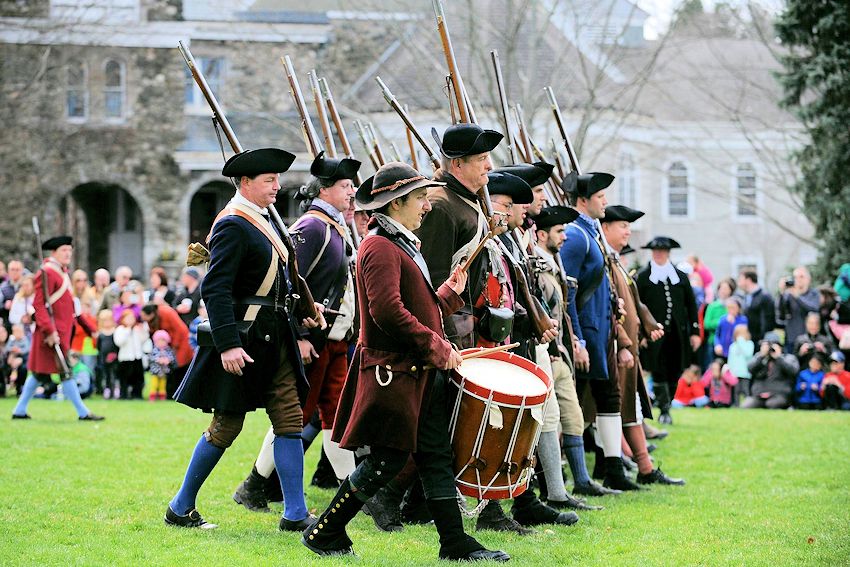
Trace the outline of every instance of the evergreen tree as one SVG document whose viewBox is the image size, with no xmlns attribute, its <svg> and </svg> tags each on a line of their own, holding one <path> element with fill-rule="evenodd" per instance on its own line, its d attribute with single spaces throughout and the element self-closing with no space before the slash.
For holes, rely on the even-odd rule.
<svg viewBox="0 0 850 567">
<path fill-rule="evenodd" d="M 788 0 L 786 10 L 779 17 L 776 26 L 778 36 L 788 51 L 781 59 L 785 70 L 778 76 L 786 94 L 782 104 L 801 120 L 808 133 L 808 144 L 795 155 L 801 174 L 792 189 L 801 196 L 805 211 L 820 241 L 820 259 L 815 274 L 818 279 L 831 281 L 842 263 L 850 261 L 850 12 L 846 0 Z"/>
</svg>

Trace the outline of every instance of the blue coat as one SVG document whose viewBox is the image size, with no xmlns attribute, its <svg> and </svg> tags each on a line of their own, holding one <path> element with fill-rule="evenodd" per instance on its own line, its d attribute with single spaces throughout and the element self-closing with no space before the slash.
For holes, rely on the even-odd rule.
<svg viewBox="0 0 850 567">
<path fill-rule="evenodd" d="M 819 404 L 821 400 L 819 392 L 824 375 L 824 371 L 813 372 L 807 368 L 801 371 L 798 376 L 795 389 L 799 403 L 814 404 Z M 817 389 L 814 390 L 810 387 L 814 384 L 817 385 Z"/>
<path fill-rule="evenodd" d="M 597 225 L 580 216 L 578 219 L 566 227 L 566 241 L 559 251 L 566 275 L 576 278 L 578 285 L 574 301 L 571 296 L 567 311 L 572 321 L 573 330 L 578 339 L 584 341 L 590 358 L 590 372 L 576 371 L 576 378 L 608 380 L 607 354 L 609 339 L 611 335 L 612 309 L 610 297 L 610 282 L 605 270 L 604 256 L 594 237 L 598 232 Z M 576 305 L 582 297 L 587 297 L 582 306 Z"/>
</svg>

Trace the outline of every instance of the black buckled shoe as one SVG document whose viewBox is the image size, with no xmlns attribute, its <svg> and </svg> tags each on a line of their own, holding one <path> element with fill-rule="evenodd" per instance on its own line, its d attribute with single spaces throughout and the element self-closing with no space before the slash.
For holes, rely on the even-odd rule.
<svg viewBox="0 0 850 567">
<path fill-rule="evenodd" d="M 591 480 L 588 484 L 575 484 L 573 491 L 573 494 L 587 496 L 601 496 L 622 494 L 622 491 L 605 487 Z"/>
<path fill-rule="evenodd" d="M 206 522 L 195 508 L 191 509 L 187 514 L 181 516 L 175 513 L 169 505 L 164 517 L 164 522 L 168 525 L 187 528 L 214 529 L 218 527 L 218 525 Z"/>
<path fill-rule="evenodd" d="M 573 525 L 579 521 L 578 515 L 573 512 L 560 512 L 542 503 L 539 499 L 535 499 L 532 503 L 526 506 L 518 507 L 515 504 L 512 510 L 512 514 L 515 521 L 524 526 L 535 526 L 545 524 L 568 525 Z"/>
<path fill-rule="evenodd" d="M 271 512 L 265 494 L 265 487 L 266 479 L 259 474 L 255 465 L 247 478 L 240 483 L 233 495 L 233 500 L 250 511 L 269 513 Z"/>
<path fill-rule="evenodd" d="M 685 485 L 685 480 L 678 478 L 672 478 L 663 473 L 660 468 L 656 468 L 650 473 L 644 475 L 639 473 L 636 480 L 638 484 L 653 484 L 674 485 L 681 486 Z"/>
<path fill-rule="evenodd" d="M 12 414 L 12 415 L 11 419 L 16 420 L 27 420 L 32 419 L 30 415 L 28 414 L 19 415 L 17 414 Z"/>
<path fill-rule="evenodd" d="M 443 560 L 460 561 L 487 561 L 506 562 L 510 560 L 510 555 L 500 550 L 479 549 L 459 556 L 451 556 L 445 555 L 441 552 L 439 557 Z"/>
<path fill-rule="evenodd" d="M 570 509 L 575 510 L 602 510 L 603 506 L 590 505 L 584 500 L 573 496 L 568 493 L 565 501 L 547 500 L 547 505 L 553 509 L 562 511 Z"/>
<path fill-rule="evenodd" d="M 97 415 L 91 413 L 87 415 L 82 417 L 77 418 L 80 421 L 101 421 L 105 419 L 105 417 Z"/>
<path fill-rule="evenodd" d="M 523 536 L 533 534 L 534 530 L 526 528 L 513 519 L 505 515 L 503 510 L 498 501 L 490 501 L 484 508 L 479 515 L 476 522 L 476 530 L 487 530 L 516 533 Z"/>
<path fill-rule="evenodd" d="M 404 528 L 401 519 L 400 509 L 401 499 L 393 492 L 384 487 L 379 490 L 372 498 L 365 503 L 365 507 L 376 526 L 379 530 L 389 532 L 403 531 Z"/>
<path fill-rule="evenodd" d="M 316 516 L 309 514 L 304 519 L 298 520 L 289 520 L 283 517 L 281 517 L 279 524 L 279 531 L 298 532 L 302 532 L 312 525 L 317 520 Z"/>
</svg>

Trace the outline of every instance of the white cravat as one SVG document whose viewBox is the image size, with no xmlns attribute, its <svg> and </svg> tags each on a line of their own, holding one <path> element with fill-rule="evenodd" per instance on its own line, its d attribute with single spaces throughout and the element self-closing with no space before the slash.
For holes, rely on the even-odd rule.
<svg viewBox="0 0 850 567">
<path fill-rule="evenodd" d="M 654 261 L 650 261 L 650 273 L 649 280 L 653 283 L 658 283 L 667 280 L 672 284 L 675 285 L 679 283 L 680 279 L 673 265 L 669 261 L 663 265 L 656 264 Z"/>
</svg>

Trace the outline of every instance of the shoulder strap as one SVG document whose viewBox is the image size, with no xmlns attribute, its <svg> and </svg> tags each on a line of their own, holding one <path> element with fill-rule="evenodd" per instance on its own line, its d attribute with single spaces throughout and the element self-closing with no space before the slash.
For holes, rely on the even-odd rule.
<svg viewBox="0 0 850 567">
<path fill-rule="evenodd" d="M 43 264 L 43 273 L 42 277 L 47 277 L 44 273 L 44 269 L 49 269 L 60 276 L 62 279 L 62 286 L 49 296 L 48 301 L 51 306 L 55 304 L 70 288 L 70 279 L 67 273 L 59 270 L 47 263 Z"/>
<path fill-rule="evenodd" d="M 238 204 L 230 204 L 218 214 L 212 224 L 211 230 L 207 237 L 208 243 L 213 229 L 218 222 L 226 216 L 238 216 L 248 221 L 264 235 L 270 242 L 280 258 L 285 262 L 288 260 L 289 253 L 287 248 L 272 227 L 269 221 L 265 219 L 258 213 Z"/>
<path fill-rule="evenodd" d="M 588 254 L 590 249 L 590 236 L 585 229 L 575 222 L 574 225 L 577 229 L 581 231 L 585 240 L 586 245 L 586 249 L 585 253 Z"/>
<path fill-rule="evenodd" d="M 337 231 L 344 240 L 348 240 L 348 236 L 344 228 L 338 223 L 328 215 L 322 211 L 314 209 L 311 209 L 306 212 L 304 216 L 311 216 L 319 219 L 325 222 L 329 225 L 336 229 Z"/>
</svg>

